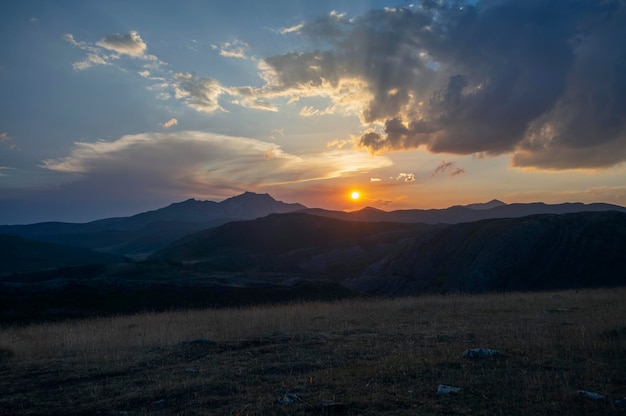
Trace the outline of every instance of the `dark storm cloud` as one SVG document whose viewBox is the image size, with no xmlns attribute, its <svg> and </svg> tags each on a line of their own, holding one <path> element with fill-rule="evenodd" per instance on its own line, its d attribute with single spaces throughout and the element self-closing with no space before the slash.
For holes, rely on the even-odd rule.
<svg viewBox="0 0 626 416">
<path fill-rule="evenodd" d="M 458 1 L 439 2 L 425 1 L 413 8 L 376 10 L 350 20 L 335 13 L 299 28 L 300 33 L 313 39 L 318 50 L 274 56 L 264 60 L 273 71 L 273 90 L 287 90 L 329 84 L 335 86 L 343 79 L 357 78 L 366 81 L 370 99 L 362 104 L 361 117 L 364 124 L 376 123 L 385 127 L 381 132 L 369 131 L 360 138 L 360 145 L 375 151 L 411 149 L 422 146 L 434 152 L 502 154 L 513 153 L 515 165 L 558 169 L 608 166 L 626 160 L 626 2 L 581 0 L 486 0 L 473 5 Z"/>
</svg>

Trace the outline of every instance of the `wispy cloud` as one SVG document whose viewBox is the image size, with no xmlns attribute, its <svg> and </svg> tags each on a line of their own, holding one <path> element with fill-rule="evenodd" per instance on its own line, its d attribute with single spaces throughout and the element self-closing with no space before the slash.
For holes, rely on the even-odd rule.
<svg viewBox="0 0 626 416">
<path fill-rule="evenodd" d="M 436 167 L 431 174 L 431 178 L 438 174 L 446 174 L 451 177 L 453 177 L 465 173 L 465 169 L 455 167 L 456 162 L 452 161 L 447 163 L 444 159 L 441 164 Z"/>
<path fill-rule="evenodd" d="M 232 58 L 244 59 L 248 59 L 248 56 L 246 54 L 249 49 L 250 51 L 250 45 L 242 41 L 238 40 L 235 40 L 231 42 L 226 42 L 219 46 L 215 46 L 213 47 L 220 50 L 220 56 Z"/>
<path fill-rule="evenodd" d="M 132 195 L 139 191 L 166 193 L 178 195 L 207 192 L 207 189 L 235 188 L 244 189 L 257 188 L 335 178 L 390 166 L 392 161 L 382 156 L 372 157 L 366 152 L 342 151 L 335 150 L 316 154 L 300 155 L 289 154 L 276 144 L 248 138 L 225 136 L 196 131 L 184 131 L 168 133 L 149 133 L 125 136 L 115 141 L 101 141 L 90 143 L 77 143 L 68 157 L 45 160 L 42 167 L 59 172 L 78 174 L 79 178 L 74 186 L 87 189 L 90 184 L 97 184 L 101 193 L 114 192 L 118 195 Z"/>
<path fill-rule="evenodd" d="M 157 67 L 166 64 L 155 56 L 146 53 L 148 47 L 137 31 L 132 31 L 124 35 L 116 34 L 108 35 L 94 43 L 76 40 L 73 34 L 65 34 L 64 39 L 73 46 L 79 48 L 87 53 L 85 59 L 72 64 L 73 70 L 82 71 L 88 69 L 95 65 L 110 65 L 124 57 L 146 61 L 148 66 Z"/>
<path fill-rule="evenodd" d="M 171 119 L 161 124 L 162 127 L 167 128 L 171 127 L 178 124 L 178 120 L 175 118 L 171 118 Z"/>
<path fill-rule="evenodd" d="M 278 30 L 279 33 L 283 34 L 287 34 L 297 32 L 301 30 L 304 26 L 304 24 L 303 23 L 292 26 L 283 28 Z"/>
</svg>

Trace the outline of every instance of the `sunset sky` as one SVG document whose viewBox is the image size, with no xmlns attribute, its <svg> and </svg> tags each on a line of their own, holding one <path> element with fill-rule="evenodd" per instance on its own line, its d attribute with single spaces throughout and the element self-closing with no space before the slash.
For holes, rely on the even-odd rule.
<svg viewBox="0 0 626 416">
<path fill-rule="evenodd" d="M 246 191 L 267 193 L 280 200 L 329 209 L 351 210 L 371 206 L 385 210 L 445 207 L 499 199 L 505 202 L 605 202 L 626 206 L 626 1 L 573 0 L 413 1 L 208 1 L 194 0 L 172 1 L 25 1 L 6 3 L 0 16 L 0 224 L 64 221 L 82 222 L 107 217 L 131 215 L 191 198 L 219 201 Z M 358 200 L 350 198 L 353 191 L 361 192 Z"/>
</svg>

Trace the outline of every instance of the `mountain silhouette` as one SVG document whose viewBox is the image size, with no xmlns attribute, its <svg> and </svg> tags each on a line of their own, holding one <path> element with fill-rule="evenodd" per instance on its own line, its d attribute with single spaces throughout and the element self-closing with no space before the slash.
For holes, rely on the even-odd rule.
<svg viewBox="0 0 626 416">
<path fill-rule="evenodd" d="M 324 210 L 317 208 L 310 208 L 302 211 L 310 214 L 330 217 L 350 221 L 377 221 L 436 224 L 442 223 L 447 224 L 453 224 L 498 218 L 515 218 L 538 214 L 560 214 L 580 212 L 596 212 L 613 210 L 614 211 L 626 212 L 626 207 L 602 203 L 585 204 L 579 203 L 548 204 L 542 203 L 524 203 L 506 204 L 498 200 L 493 200 L 486 203 L 480 203 L 463 206 L 458 205 L 443 209 L 413 209 L 390 211 L 384 211 L 369 207 L 358 211 L 349 212 Z"/>
<path fill-rule="evenodd" d="M 189 233 L 223 224 L 235 220 L 253 219 L 275 213 L 283 213 L 306 209 L 302 204 L 291 204 L 276 200 L 269 195 L 246 192 L 240 195 L 218 202 L 191 199 L 159 209 L 134 215 L 130 217 L 110 218 L 80 224 L 74 223 L 49 222 L 25 225 L 0 226 L 0 234 L 13 235 L 35 240 L 92 249 L 140 259 Z"/>
<path fill-rule="evenodd" d="M 550 205 L 542 203 L 516 204 L 506 204 L 498 200 L 461 206 L 454 206 L 444 209 L 383 211 L 370 206 L 354 212 L 335 211 L 316 208 L 308 208 L 301 204 L 278 201 L 269 195 L 245 192 L 220 202 L 191 199 L 171 204 L 163 208 L 138 214 L 128 217 L 110 218 L 84 223 L 49 222 L 26 225 L 10 225 L 0 226 L 0 234 L 19 236 L 32 240 L 66 245 L 126 256 L 135 260 L 141 260 L 171 243 L 191 233 L 215 227 L 233 221 L 257 219 L 271 214 L 298 212 L 348 221 L 368 222 L 415 223 L 436 224 L 453 224 L 493 218 L 513 218 L 536 214 L 560 214 L 576 212 L 612 210 L 626 212 L 626 208 L 608 204 L 593 204 L 571 203 Z"/>
</svg>

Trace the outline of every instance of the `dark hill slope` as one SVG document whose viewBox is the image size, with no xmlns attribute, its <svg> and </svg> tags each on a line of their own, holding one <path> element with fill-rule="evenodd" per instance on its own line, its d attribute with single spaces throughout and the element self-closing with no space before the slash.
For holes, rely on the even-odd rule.
<svg viewBox="0 0 626 416">
<path fill-rule="evenodd" d="M 39 242 L 12 236 L 0 235 L 0 275 L 11 273 L 24 273 L 42 269 L 99 264 L 107 264 L 124 261 L 123 257 L 62 245 Z"/>
<path fill-rule="evenodd" d="M 531 290 L 622 285 L 626 284 L 626 213 L 609 212 L 590 212 L 556 215 L 545 214 L 513 219 L 498 219 L 452 225 L 418 237 L 399 254 L 392 255 L 367 269 L 362 278 L 352 282 L 351 287 L 377 294 L 412 294 L 430 291 L 461 291 L 476 292 L 500 290 Z"/>
<path fill-rule="evenodd" d="M 346 273 L 357 274 L 374 261 L 390 253 L 401 240 L 411 238 L 438 227 L 433 225 L 344 221 L 301 213 L 276 214 L 250 221 L 237 221 L 190 235 L 151 256 L 149 260 L 200 264 L 205 269 L 215 270 L 239 271 L 252 269 L 267 272 L 296 272 L 317 277 Z"/>
</svg>

